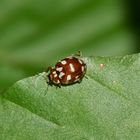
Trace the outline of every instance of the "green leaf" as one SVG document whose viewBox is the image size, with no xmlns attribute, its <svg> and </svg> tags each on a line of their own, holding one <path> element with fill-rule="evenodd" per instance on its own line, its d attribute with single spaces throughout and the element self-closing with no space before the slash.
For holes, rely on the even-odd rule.
<svg viewBox="0 0 140 140">
<path fill-rule="evenodd" d="M 140 77 L 139 79 L 140 71 L 140 54 L 131 55 L 122 57 L 94 57 L 82 58 L 87 64 L 87 71 L 86 76 L 81 83 L 67 86 L 63 86 L 59 88 L 48 86 L 46 82 L 46 73 L 42 73 L 38 75 L 21 80 L 16 83 L 6 92 L 1 96 L 0 105 L 0 134 L 1 140 L 24 140 L 26 139 L 31 140 L 35 139 L 40 140 L 117 140 L 129 140 L 131 139 L 136 140 L 140 139 Z"/>
</svg>

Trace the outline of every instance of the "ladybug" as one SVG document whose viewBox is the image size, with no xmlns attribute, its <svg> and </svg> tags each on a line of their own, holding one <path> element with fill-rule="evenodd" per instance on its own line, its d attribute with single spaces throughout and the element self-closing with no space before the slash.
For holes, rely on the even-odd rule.
<svg viewBox="0 0 140 140">
<path fill-rule="evenodd" d="M 62 85 L 68 85 L 73 84 L 79 82 L 79 84 L 82 80 L 86 72 L 86 69 L 87 67 L 83 60 L 82 60 L 79 58 L 75 56 L 69 56 L 71 57 L 67 57 L 57 62 L 54 67 L 49 67 L 49 71 L 48 78 L 49 79 L 48 84 L 51 85 L 55 85 L 60 87 Z"/>
</svg>

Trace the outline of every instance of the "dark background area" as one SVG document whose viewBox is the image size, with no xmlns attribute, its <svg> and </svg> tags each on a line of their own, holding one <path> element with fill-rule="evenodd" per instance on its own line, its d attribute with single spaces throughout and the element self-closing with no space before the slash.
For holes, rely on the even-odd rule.
<svg viewBox="0 0 140 140">
<path fill-rule="evenodd" d="M 135 1 L 127 0 L 124 2 L 129 4 L 126 5 L 127 11 L 126 9 L 127 13 L 129 23 L 128 21 L 129 24 L 130 22 L 129 27 L 132 28 L 132 30 L 134 33 L 136 40 L 136 48 L 135 52 L 137 53 L 140 52 L 140 3 L 139 1 Z"/>
</svg>

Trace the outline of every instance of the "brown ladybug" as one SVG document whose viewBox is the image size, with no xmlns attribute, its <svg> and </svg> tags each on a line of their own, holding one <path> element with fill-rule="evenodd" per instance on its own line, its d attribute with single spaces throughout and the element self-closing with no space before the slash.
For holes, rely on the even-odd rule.
<svg viewBox="0 0 140 140">
<path fill-rule="evenodd" d="M 66 58 L 61 60 L 56 63 L 55 67 L 49 67 L 49 72 L 48 77 L 49 81 L 49 85 L 56 85 L 60 87 L 62 85 L 66 85 L 73 84 L 77 82 L 81 82 L 86 72 L 86 65 L 83 60 L 82 60 L 75 56 L 69 56 L 71 57 L 66 57 Z"/>
</svg>

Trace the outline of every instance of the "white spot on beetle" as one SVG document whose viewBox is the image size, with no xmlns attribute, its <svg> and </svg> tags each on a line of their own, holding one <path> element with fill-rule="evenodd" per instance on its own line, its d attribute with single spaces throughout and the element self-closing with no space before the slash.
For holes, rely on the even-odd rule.
<svg viewBox="0 0 140 140">
<path fill-rule="evenodd" d="M 61 78 L 66 74 L 62 72 L 59 74 L 59 78 Z"/>
<path fill-rule="evenodd" d="M 61 60 L 61 64 L 65 65 L 67 63 L 64 59 L 62 62 Z"/>
<path fill-rule="evenodd" d="M 77 80 L 79 76 L 74 77 L 77 79 L 75 80 Z"/>
<path fill-rule="evenodd" d="M 56 74 L 56 71 L 53 71 L 53 74 Z"/>
<path fill-rule="evenodd" d="M 57 75 L 57 74 L 55 74 L 54 76 L 56 79 Z"/>
<path fill-rule="evenodd" d="M 55 82 L 58 84 L 61 82 L 58 80 Z"/>
<path fill-rule="evenodd" d="M 71 80 L 71 75 L 67 75 L 67 81 Z"/>
<path fill-rule="evenodd" d="M 71 72 L 75 72 L 75 70 L 74 65 L 70 63 L 69 65 L 71 70 Z"/>
<path fill-rule="evenodd" d="M 81 67 L 83 73 L 84 70 L 84 66 Z"/>
<path fill-rule="evenodd" d="M 64 67 L 60 67 L 56 68 L 57 71 L 61 72 L 63 68 Z"/>
</svg>

